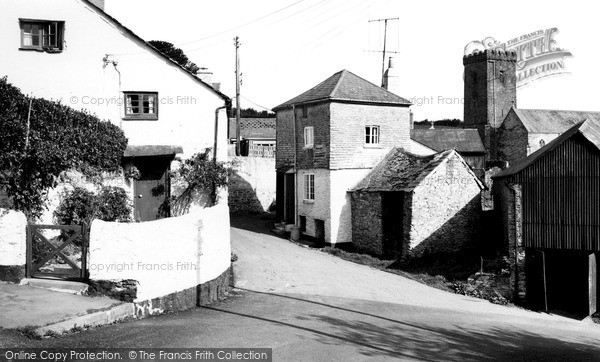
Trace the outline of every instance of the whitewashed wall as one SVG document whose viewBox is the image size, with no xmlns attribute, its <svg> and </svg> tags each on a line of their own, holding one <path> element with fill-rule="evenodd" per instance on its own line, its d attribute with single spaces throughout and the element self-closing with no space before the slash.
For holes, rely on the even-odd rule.
<svg viewBox="0 0 600 362">
<path fill-rule="evenodd" d="M 122 223 L 106 222 L 97 220 L 92 223 L 91 229 L 89 255 L 89 275 L 91 280 L 121 280 L 132 279 L 139 282 L 136 302 L 144 301 L 194 287 L 214 279 L 224 273 L 230 266 L 231 251 L 230 242 L 229 211 L 227 205 L 221 204 L 210 208 L 195 210 L 183 216 L 139 223 Z"/>
<path fill-rule="evenodd" d="M 0 209 L 0 266 L 24 266 L 26 263 L 26 230 L 27 220 L 25 215 L 21 212 L 10 210 Z"/>
<path fill-rule="evenodd" d="M 352 225 L 351 202 L 351 198 L 347 191 L 353 187 L 365 177 L 371 169 L 346 169 L 344 170 L 334 170 L 330 171 L 331 183 L 331 208 L 330 231 L 331 239 L 330 243 L 335 244 L 352 242 Z"/>
<path fill-rule="evenodd" d="M 43 98 L 57 100 L 76 109 L 86 109 L 100 117 L 122 127 L 131 145 L 183 145 L 184 157 L 213 146 L 215 109 L 224 105 L 224 101 L 207 85 L 201 84 L 192 76 L 146 47 L 144 43 L 117 26 L 98 10 L 79 0 L 3 0 L 0 15 L 0 47 L 0 77 L 8 75 L 8 81 L 21 89 L 24 93 Z M 64 48 L 62 52 L 54 54 L 44 52 L 20 50 L 19 18 L 61 21 L 65 21 Z M 138 91 L 159 92 L 158 121 L 138 121 L 124 120 L 123 91 Z M 225 161 L 227 156 L 226 149 L 227 118 L 222 110 L 219 117 L 219 159 Z M 135 24 L 124 24 L 135 32 Z M 108 55 L 109 63 L 102 61 Z"/>
</svg>

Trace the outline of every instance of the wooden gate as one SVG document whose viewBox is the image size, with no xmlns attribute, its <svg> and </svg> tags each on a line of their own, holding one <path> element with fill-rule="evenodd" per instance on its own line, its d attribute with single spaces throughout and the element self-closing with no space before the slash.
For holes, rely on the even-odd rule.
<svg viewBox="0 0 600 362">
<path fill-rule="evenodd" d="M 26 270 L 28 278 L 46 278 L 72 280 L 87 280 L 87 248 L 88 244 L 87 235 L 87 225 L 42 225 L 29 224 L 27 227 L 27 266 Z"/>
</svg>

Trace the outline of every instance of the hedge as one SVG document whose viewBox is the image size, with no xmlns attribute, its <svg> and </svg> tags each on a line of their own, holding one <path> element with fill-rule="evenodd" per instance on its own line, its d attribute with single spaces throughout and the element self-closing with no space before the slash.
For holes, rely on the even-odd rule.
<svg viewBox="0 0 600 362">
<path fill-rule="evenodd" d="M 121 129 L 107 121 L 102 121 L 88 112 L 75 110 L 58 102 L 37 98 L 31 99 L 31 115 L 28 129 L 28 118 L 30 99 L 4 78 L 0 78 L 0 187 L 4 188 L 11 200 L 13 208 L 24 212 L 30 217 L 38 217 L 43 210 L 47 189 L 56 185 L 56 180 L 61 172 L 71 169 L 79 170 L 87 176 L 94 176 L 103 171 L 117 171 L 120 166 L 120 161 L 127 144 L 127 139 Z"/>
</svg>

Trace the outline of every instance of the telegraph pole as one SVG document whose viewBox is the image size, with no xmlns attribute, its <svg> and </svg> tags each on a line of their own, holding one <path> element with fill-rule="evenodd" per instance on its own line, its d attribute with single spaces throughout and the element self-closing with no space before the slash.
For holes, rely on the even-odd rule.
<svg viewBox="0 0 600 362">
<path fill-rule="evenodd" d="M 235 69 L 236 76 L 236 156 L 241 156 L 241 147 L 240 142 L 241 144 L 240 129 L 240 67 L 239 50 L 240 44 L 238 35 L 234 39 L 235 50 L 236 62 L 236 71 Z"/>
<path fill-rule="evenodd" d="M 386 55 L 387 35 L 387 29 L 388 21 L 397 21 L 400 19 L 398 18 L 382 18 L 384 19 L 379 19 L 369 20 L 369 22 L 384 22 L 384 34 L 383 47 L 382 54 L 383 52 L 382 63 L 382 75 L 381 80 L 382 80 L 381 84 L 383 87 L 384 83 L 385 63 Z M 387 51 L 389 53 L 398 53 L 400 52 L 392 51 Z M 375 51 L 378 52 L 380 51 Z"/>
</svg>

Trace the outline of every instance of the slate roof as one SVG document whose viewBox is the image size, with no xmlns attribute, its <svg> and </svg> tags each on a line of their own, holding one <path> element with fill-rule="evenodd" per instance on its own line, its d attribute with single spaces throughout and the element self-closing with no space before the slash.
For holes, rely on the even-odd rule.
<svg viewBox="0 0 600 362">
<path fill-rule="evenodd" d="M 446 128 L 442 129 L 411 129 L 411 139 L 439 152 L 450 149 L 454 149 L 462 153 L 485 153 L 485 149 L 478 132 L 476 129 Z"/>
<path fill-rule="evenodd" d="M 128 145 L 124 152 L 123 157 L 134 157 L 151 156 L 155 156 L 174 155 L 179 153 L 183 153 L 183 147 L 176 145 Z"/>
<path fill-rule="evenodd" d="M 276 139 L 276 118 L 240 118 L 240 124 L 241 138 L 246 139 Z M 236 138 L 236 118 L 229 118 L 229 138 Z"/>
<path fill-rule="evenodd" d="M 513 175 L 523 170 L 554 149 L 574 135 L 578 133 L 582 135 L 593 145 L 600 151 L 600 121 L 596 120 L 586 120 L 576 124 L 563 133 L 558 137 L 553 140 L 527 157 L 514 164 L 508 168 L 496 174 L 493 178 L 500 178 Z"/>
<path fill-rule="evenodd" d="M 221 98 L 228 103 L 232 102 L 229 97 L 217 90 L 211 85 L 205 82 L 199 78 L 194 74 L 169 57 L 164 54 L 121 23 L 118 20 L 107 13 L 101 8 L 92 2 L 88 0 L 80 0 L 84 3 L 99 11 L 101 15 L 105 17 L 123 32 L 128 34 L 144 44 L 148 48 L 158 56 L 166 60 L 193 78 L 193 80 L 207 87 L 211 91 L 216 94 Z"/>
<path fill-rule="evenodd" d="M 342 101 L 407 106 L 412 105 L 409 101 L 352 73 L 347 70 L 343 70 L 334 74 L 316 86 L 294 98 L 273 108 L 274 111 L 291 107 L 293 105 L 323 101 Z"/>
<path fill-rule="evenodd" d="M 455 150 L 448 150 L 429 156 L 418 156 L 405 151 L 401 148 L 394 148 L 385 156 L 383 160 L 372 169 L 351 191 L 387 192 L 388 191 L 411 191 L 428 175 L 438 166 L 444 161 L 455 155 L 460 157 Z M 478 179 L 475 174 L 471 171 L 474 180 L 483 188 L 483 186 Z M 464 166 L 470 170 L 470 167 L 463 161 Z"/>
<path fill-rule="evenodd" d="M 575 111 L 555 110 L 525 109 L 512 108 L 529 133 L 546 133 L 561 134 L 573 126 L 587 119 L 595 121 L 600 121 L 600 112 Z"/>
</svg>

